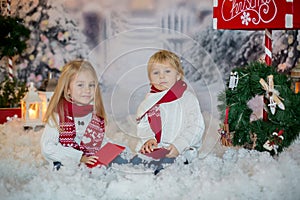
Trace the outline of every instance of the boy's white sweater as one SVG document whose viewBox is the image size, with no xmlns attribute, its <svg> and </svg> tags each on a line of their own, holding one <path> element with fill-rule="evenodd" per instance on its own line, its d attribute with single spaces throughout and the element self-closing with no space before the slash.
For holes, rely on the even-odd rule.
<svg viewBox="0 0 300 200">
<path fill-rule="evenodd" d="M 190 149 L 198 149 L 201 145 L 202 136 L 205 130 L 205 126 L 203 118 L 198 100 L 194 94 L 187 90 L 186 90 L 181 98 L 171 102 L 159 104 L 162 124 L 162 133 L 160 145 L 164 146 L 165 145 L 173 144 L 181 154 Z M 137 114 L 137 118 L 142 117 L 139 122 L 137 126 L 137 136 L 141 138 L 141 142 L 137 145 L 137 151 L 140 150 L 141 146 L 148 140 L 155 137 L 149 123 L 147 114 L 142 116 L 145 111 L 161 98 L 165 94 L 163 93 L 149 93 L 139 107 Z"/>
</svg>

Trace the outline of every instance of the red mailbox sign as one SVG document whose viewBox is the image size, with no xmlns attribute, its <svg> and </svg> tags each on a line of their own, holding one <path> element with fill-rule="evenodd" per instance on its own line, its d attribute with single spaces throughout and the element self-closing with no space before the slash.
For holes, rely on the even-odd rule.
<svg viewBox="0 0 300 200">
<path fill-rule="evenodd" d="M 300 0 L 214 0 L 213 18 L 214 28 L 217 29 L 259 29 L 300 29 Z"/>
</svg>

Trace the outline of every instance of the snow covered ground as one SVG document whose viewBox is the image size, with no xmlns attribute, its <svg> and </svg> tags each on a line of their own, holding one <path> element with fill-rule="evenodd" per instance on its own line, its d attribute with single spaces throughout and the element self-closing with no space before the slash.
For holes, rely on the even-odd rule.
<svg viewBox="0 0 300 200">
<path fill-rule="evenodd" d="M 300 140 L 298 140 L 276 158 L 271 157 L 268 153 L 264 153 L 242 149 L 224 148 L 219 145 L 213 126 L 209 127 L 208 134 L 204 142 L 204 146 L 201 150 L 198 158 L 191 164 L 184 166 L 182 160 L 168 167 L 155 177 L 151 171 L 146 171 L 139 167 L 134 167 L 129 165 L 121 167 L 117 166 L 108 169 L 102 168 L 96 168 L 91 171 L 84 167 L 73 169 L 62 168 L 58 171 L 52 171 L 41 155 L 39 142 L 43 129 L 31 130 L 23 130 L 22 120 L 14 120 L 0 126 L 0 197 L 5 200 L 30 199 L 63 199 L 67 200 L 72 199 L 168 199 L 246 199 L 295 200 L 300 198 Z M 124 135 L 120 132 L 113 135 L 111 139 L 121 140 L 129 145 L 134 145 L 128 135 Z M 204 113 L 206 121 L 210 118 L 209 114 Z M 216 125 L 217 121 L 215 119 L 212 125 Z"/>
</svg>

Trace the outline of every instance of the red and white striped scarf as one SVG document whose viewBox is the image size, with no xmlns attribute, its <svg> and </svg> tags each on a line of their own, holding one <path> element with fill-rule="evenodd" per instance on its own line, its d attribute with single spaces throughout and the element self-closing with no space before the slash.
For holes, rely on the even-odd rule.
<svg viewBox="0 0 300 200">
<path fill-rule="evenodd" d="M 81 151 L 87 156 L 92 155 L 100 149 L 104 137 L 105 131 L 105 123 L 103 118 L 99 117 L 94 113 L 92 114 L 92 118 L 88 125 L 86 129 L 82 140 L 80 144 L 75 142 L 76 133 L 76 129 L 74 119 L 74 117 L 81 117 L 85 116 L 93 111 L 93 105 L 79 106 L 64 99 L 63 102 L 63 106 L 64 112 L 59 114 L 59 124 L 60 128 L 59 141 L 63 146 L 69 146 Z"/>
</svg>

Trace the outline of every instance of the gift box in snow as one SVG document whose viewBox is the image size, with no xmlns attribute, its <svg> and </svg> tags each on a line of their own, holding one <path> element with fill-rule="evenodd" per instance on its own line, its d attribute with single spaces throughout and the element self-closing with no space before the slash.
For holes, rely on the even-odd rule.
<svg viewBox="0 0 300 200">
<path fill-rule="evenodd" d="M 278 29 L 296 29 L 300 28 L 300 0 L 214 0 L 213 2 L 214 6 L 213 11 L 213 21 L 214 29 Z"/>
</svg>

